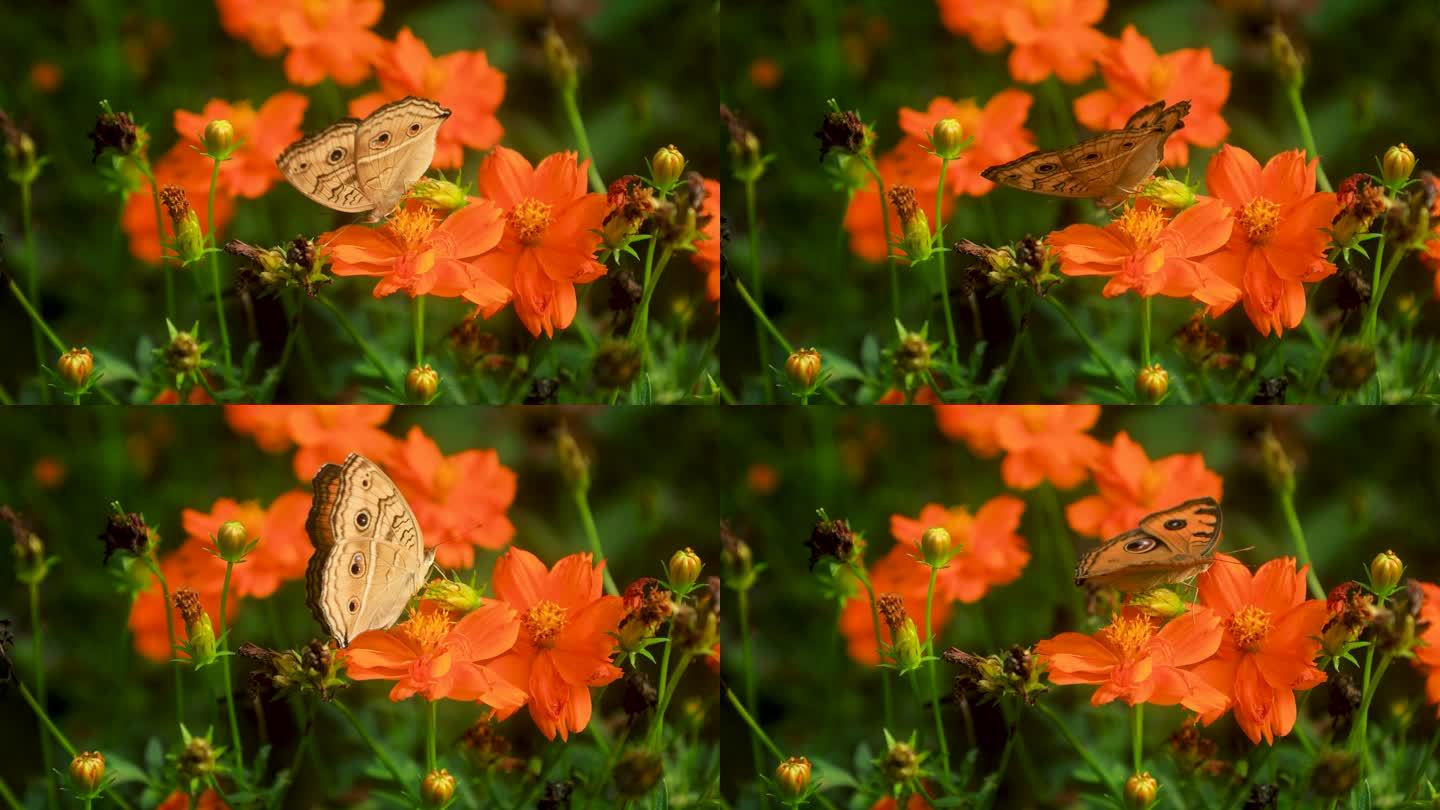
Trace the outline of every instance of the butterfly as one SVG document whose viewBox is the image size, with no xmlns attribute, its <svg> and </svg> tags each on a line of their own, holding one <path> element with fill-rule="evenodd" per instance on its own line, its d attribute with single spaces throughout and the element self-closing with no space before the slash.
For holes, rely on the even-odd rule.
<svg viewBox="0 0 1440 810">
<path fill-rule="evenodd" d="M 1085 554 L 1076 565 L 1075 580 L 1076 585 L 1097 584 L 1111 586 L 1126 592 L 1137 592 L 1161 585 L 1185 581 L 1207 570 L 1214 561 L 1213 554 L 1221 538 L 1222 516 L 1218 502 L 1212 497 L 1191 500 L 1142 518 L 1138 527 L 1107 540 Z"/>
<path fill-rule="evenodd" d="M 412 96 L 381 106 L 364 119 L 346 118 L 285 148 L 276 161 L 287 180 L 300 192 L 316 202 L 342 212 L 370 211 L 370 220 L 377 221 L 396 207 L 412 184 L 427 172 L 434 155 L 438 130 L 452 112 L 434 101 Z"/>
<path fill-rule="evenodd" d="M 1113 207 L 1138 190 L 1139 185 L 1151 176 L 1163 158 L 1165 144 L 1170 135 L 1184 126 L 1183 120 L 1190 112 L 1189 100 L 1166 107 L 1163 101 L 1146 106 L 1132 115 L 1122 129 L 1108 131 L 1059 151 L 1034 151 L 1007 163 L 990 167 L 981 172 L 982 177 L 998 184 L 1048 195 L 1081 198 L 1096 198 L 1100 206 Z"/>
<path fill-rule="evenodd" d="M 394 483 L 376 464 L 357 454 L 350 454 L 343 465 L 325 464 L 313 478 L 313 498 L 305 528 L 315 549 L 308 563 L 306 577 L 307 605 L 326 632 L 343 647 L 366 630 L 387 628 L 394 624 L 426 579 L 436 552 L 426 551 L 421 531 L 411 509 Z"/>
</svg>

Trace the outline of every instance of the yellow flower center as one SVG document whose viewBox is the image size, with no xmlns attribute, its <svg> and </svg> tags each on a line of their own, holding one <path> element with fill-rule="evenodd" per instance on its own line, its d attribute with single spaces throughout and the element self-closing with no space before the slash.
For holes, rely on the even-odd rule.
<svg viewBox="0 0 1440 810">
<path fill-rule="evenodd" d="M 1268 635 L 1271 628 L 1271 618 L 1269 612 L 1250 604 L 1227 619 L 1227 625 L 1240 648 L 1248 652 L 1252 652 L 1259 648 Z"/>
<path fill-rule="evenodd" d="M 413 210 L 402 209 L 388 221 L 387 226 L 395 237 L 407 251 L 423 246 L 435 227 L 436 220 L 430 209 L 422 206 Z"/>
<path fill-rule="evenodd" d="M 1163 97 L 1165 91 L 1169 86 L 1173 76 L 1173 71 L 1170 65 L 1161 60 L 1152 65 L 1149 75 L 1149 88 L 1153 96 Z"/>
<path fill-rule="evenodd" d="M 1147 248 L 1164 228 L 1167 222 L 1163 210 L 1158 207 L 1148 207 L 1144 209 L 1133 207 L 1127 209 L 1118 221 L 1121 232 L 1129 238 L 1136 248 Z"/>
<path fill-rule="evenodd" d="M 1044 431 L 1048 425 L 1047 406 L 1035 406 L 1020 406 L 1020 415 L 1028 430 L 1032 433 L 1038 433 Z"/>
<path fill-rule="evenodd" d="M 447 500 L 449 494 L 458 479 L 458 475 L 452 463 L 447 459 L 443 459 L 436 470 L 432 484 L 436 495 L 436 500 L 443 501 Z"/>
<path fill-rule="evenodd" d="M 1043 25 L 1048 25 L 1052 18 L 1054 11 L 1054 0 L 1028 0 L 1027 5 L 1032 15 L 1039 24 Z"/>
<path fill-rule="evenodd" d="M 303 7 L 304 13 L 313 28 L 322 28 L 326 26 L 330 16 L 331 0 L 305 0 Z"/>
<path fill-rule="evenodd" d="M 506 216 L 518 239 L 525 245 L 535 245 L 552 221 L 550 205 L 533 198 L 526 198 L 511 209 Z"/>
<path fill-rule="evenodd" d="M 533 644 L 539 647 L 552 647 L 555 638 L 564 628 L 567 621 L 565 608 L 550 600 L 542 600 L 527 611 L 523 618 L 522 623 Z"/>
<path fill-rule="evenodd" d="M 427 613 L 422 613 L 412 610 L 409 618 L 404 625 L 404 632 L 418 645 L 427 652 L 434 649 L 449 632 L 452 624 L 449 611 L 438 610 Z"/>
<path fill-rule="evenodd" d="M 1279 221 L 1280 205 L 1263 197 L 1256 197 L 1243 208 L 1236 217 L 1238 221 L 1252 242 L 1258 243 L 1263 242 L 1271 235 Z"/>
<path fill-rule="evenodd" d="M 1117 615 L 1103 632 L 1107 639 L 1120 650 L 1121 657 L 1126 660 L 1134 660 L 1154 635 L 1155 629 L 1147 617 L 1143 615 L 1128 618 L 1122 615 Z"/>
</svg>

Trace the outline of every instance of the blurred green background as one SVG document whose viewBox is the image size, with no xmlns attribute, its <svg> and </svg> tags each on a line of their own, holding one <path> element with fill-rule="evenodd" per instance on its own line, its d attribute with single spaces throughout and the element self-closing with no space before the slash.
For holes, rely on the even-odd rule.
<svg viewBox="0 0 1440 810">
<path fill-rule="evenodd" d="M 127 603 L 116 579 L 122 554 L 102 568 L 103 543 L 99 539 L 112 499 L 144 516 L 162 537 L 162 557 L 186 540 L 179 520 L 186 507 L 208 512 L 219 497 L 268 503 L 284 492 L 311 487 L 295 479 L 290 454 L 266 455 L 249 436 L 232 434 L 217 407 L 175 412 L 154 407 L 80 410 L 12 409 L 0 424 L 0 451 L 9 469 L 0 479 L 0 501 L 27 515 L 57 563 L 40 587 L 51 716 L 76 747 L 104 752 L 114 773 L 122 760 L 143 765 L 148 745 L 177 746 L 171 669 L 128 652 Z M 640 458 L 632 449 L 663 433 L 679 434 L 693 418 L 672 409 L 453 408 L 397 409 L 383 428 L 396 437 L 418 424 L 447 455 L 471 448 L 493 448 L 518 477 L 518 493 L 508 513 L 516 528 L 514 542 L 551 565 L 566 555 L 587 549 L 577 509 L 556 463 L 552 433 L 567 424 L 591 460 L 590 500 L 611 571 L 622 589 L 637 577 L 662 577 L 662 563 L 677 549 L 691 545 L 707 564 L 702 575 L 718 575 L 718 474 L 699 460 L 719 452 L 713 432 Z M 339 713 L 320 705 L 312 745 L 285 806 L 296 808 L 380 807 L 359 782 L 383 785 L 387 777 Z M 305 606 L 304 581 L 290 581 L 267 600 L 242 599 L 231 640 L 276 648 L 298 647 L 322 632 Z M 353 683 L 339 695 L 408 770 L 425 743 L 420 701 L 390 702 L 389 682 Z M 681 744 L 686 760 L 670 759 L 671 797 L 694 797 L 714 782 L 716 679 L 698 660 L 681 681 L 672 721 L 692 698 L 711 719 L 699 728 L 699 740 Z M 36 718 L 12 687 L 0 686 L 0 712 L 8 732 L 0 742 L 0 777 L 35 807 L 44 806 Z M 16 583 L 9 528 L 0 528 L 0 618 L 12 619 L 16 676 L 34 688 L 28 587 Z M 217 744 L 228 737 L 224 705 L 201 685 L 204 676 L 186 672 L 187 721 L 193 733 L 215 724 Z M 273 767 L 286 767 L 293 759 L 298 731 L 288 702 L 265 704 Z M 441 757 L 453 765 L 462 759 L 456 741 L 479 714 L 478 707 L 449 701 L 440 704 Z M 523 711 L 498 727 L 512 741 L 517 758 L 539 757 L 547 744 Z M 565 759 L 549 777 L 563 780 L 568 763 L 594 771 L 602 754 L 583 733 L 562 747 Z M 622 721 L 623 680 L 608 688 L 596 705 L 594 720 Z M 254 715 L 237 698 L 248 761 L 258 748 Z M 43 486 L 33 467 L 41 458 L 55 461 L 65 470 L 59 486 Z M 477 582 L 486 583 L 498 552 L 476 551 Z M 250 659 L 230 658 L 237 689 L 243 697 Z M 121 785 L 123 795 L 138 796 L 135 786 Z M 655 665 L 641 665 L 654 678 Z"/>
<path fill-rule="evenodd" d="M 939 432 L 931 408 L 814 409 L 769 411 L 766 418 L 736 422 L 722 466 L 732 472 L 729 524 L 753 547 L 755 562 L 767 565 L 751 595 L 749 636 L 754 646 L 758 720 L 786 756 L 803 755 L 817 763 L 815 776 L 839 788 L 825 794 L 840 807 L 864 807 L 821 762 L 858 775 L 885 750 L 879 672 L 847 657 L 834 602 L 826 600 L 821 575 L 808 572 L 806 542 L 820 507 L 868 540 L 870 565 L 891 550 L 890 515 L 916 516 L 927 502 L 976 508 L 1004 491 L 999 460 L 981 460 Z M 1361 579 L 1373 555 L 1392 548 L 1407 565 L 1407 576 L 1430 582 L 1440 581 L 1440 557 L 1430 513 L 1440 482 L 1440 427 L 1434 408 L 1272 408 L 1156 410 L 1109 405 L 1091 434 L 1107 442 L 1122 429 L 1143 446 L 1152 461 L 1176 453 L 1198 453 L 1224 480 L 1225 550 L 1253 549 L 1237 553 L 1250 566 L 1294 552 L 1282 513 L 1260 466 L 1255 431 L 1270 425 L 1297 464 L 1296 504 L 1320 582 L 1328 589 L 1347 579 Z M 1092 632 L 1104 622 L 1072 612 L 1077 590 L 1059 590 L 1054 531 L 1040 491 L 1012 492 L 1028 504 L 1018 533 L 1027 539 L 1032 559 L 1017 582 L 994 588 L 977 604 L 957 604 L 936 644 L 984 655 L 1074 630 Z M 1091 778 L 1077 755 L 1035 711 L 1026 711 L 1019 720 L 1020 745 L 1001 784 L 996 807 L 1078 806 L 1073 791 Z M 1416 750 L 1436 730 L 1435 707 L 1422 705 L 1424 677 L 1399 660 L 1385 678 L 1372 708 L 1373 756 L 1409 776 Z M 1129 763 L 1129 715 L 1124 703 L 1090 707 L 1091 687 L 1069 685 L 1042 696 L 1103 764 Z M 1181 724 L 1181 709 L 1151 706 L 1147 712 L 1146 765 L 1162 781 L 1161 806 L 1176 807 L 1167 796 L 1179 790 L 1189 807 L 1217 807 L 1229 782 L 1202 779 L 1182 785 L 1164 739 Z M 722 729 L 724 768 L 740 808 L 759 807 L 746 728 L 731 710 Z M 909 685 L 890 676 L 896 704 L 895 738 L 918 731 L 922 748 L 934 751 L 933 719 Z M 974 707 L 980 754 L 973 788 L 995 770 L 1009 726 L 995 706 Z M 726 616 L 723 672 L 730 687 L 741 695 L 740 634 L 732 594 Z M 1219 759 L 1242 760 L 1253 748 L 1229 716 L 1204 731 L 1219 742 Z M 1270 759 L 1286 788 L 1304 775 L 1310 761 L 1291 736 Z M 967 754 L 960 714 L 952 706 L 945 715 L 955 762 Z M 1309 717 L 1327 722 L 1328 688 L 1322 684 L 1308 700 Z M 1088 483 L 1058 496 L 1063 505 L 1096 491 Z M 958 668 L 939 663 L 940 689 L 945 692 Z M 1393 745 L 1408 727 L 1409 760 L 1401 760 Z M 1093 543 L 1067 530 L 1064 536 L 1084 551 Z M 755 464 L 772 469 L 758 478 L 745 471 Z M 772 778 L 775 762 L 766 754 L 766 776 Z M 773 484 L 773 491 L 756 490 L 755 481 Z M 1268 768 L 1258 781 L 1277 781 Z"/>
<path fill-rule="evenodd" d="M 294 89 L 310 98 L 303 129 L 314 133 L 346 113 L 341 103 L 377 89 L 375 78 L 346 89 L 328 80 L 311 89 L 290 86 L 279 58 L 265 58 L 221 29 L 214 2 L 74 0 L 7 14 L 0 38 L 0 108 L 32 133 L 40 154 L 50 159 L 34 189 L 34 223 L 41 276 L 41 310 L 61 337 L 136 368 L 149 359 L 141 337 L 162 345 L 166 340 L 160 270 L 132 258 L 119 225 L 120 202 L 91 163 L 90 132 L 104 98 L 150 130 L 152 162 L 177 142 L 172 116 L 178 108 L 198 113 L 211 98 L 259 103 L 281 90 Z M 552 19 L 580 62 L 580 106 L 600 173 L 607 183 L 624 174 L 648 174 L 645 161 L 659 146 L 674 143 L 702 175 L 718 177 L 724 136 L 714 126 L 712 8 L 676 0 L 389 0 L 373 31 L 389 40 L 406 25 L 438 56 L 458 50 L 484 50 L 491 64 L 506 74 L 506 95 L 496 115 L 506 130 L 502 142 L 536 163 L 551 152 L 577 148 L 545 68 L 539 36 Z M 306 338 L 277 394 L 277 401 L 328 401 L 354 395 L 355 365 L 366 363 L 327 312 L 306 308 Z M 259 200 L 239 200 L 232 224 L 221 236 L 269 246 L 355 221 L 311 202 L 282 181 Z M 409 301 L 403 295 L 374 301 L 371 278 L 337 279 L 326 292 L 395 365 L 404 364 L 410 331 Z M 714 329 L 713 307 L 704 301 L 704 276 L 680 255 L 656 293 L 653 321 L 670 331 L 672 300 L 688 300 L 696 316 L 690 339 L 698 343 Z M 253 336 L 233 300 L 229 317 L 237 361 L 251 338 L 261 341 L 261 369 L 279 360 L 286 332 L 286 316 L 277 299 L 257 300 Z M 24 280 L 26 271 L 18 186 L 0 178 L 0 223 L 5 271 Z M 461 367 L 444 346 L 443 334 L 475 309 L 467 301 L 431 301 L 427 320 L 441 375 L 453 379 Z M 177 272 L 177 327 L 200 321 L 202 338 L 217 339 L 212 303 L 198 299 L 192 268 Z M 22 348 L 30 344 L 28 319 L 8 291 L 0 297 L 0 342 Z M 503 354 L 523 354 L 533 341 L 510 311 L 480 325 L 497 336 Z M 0 385 L 13 394 L 35 371 L 30 351 L 16 351 L 0 360 Z M 571 334 L 553 356 L 567 366 L 585 365 L 589 355 Z M 32 79 L 32 69 L 43 62 L 59 67 L 59 87 L 44 93 Z M 608 280 L 600 279 L 588 302 L 597 319 L 607 314 Z M 242 261 L 227 255 L 220 257 L 227 289 Z M 463 180 L 473 182 L 482 161 L 468 151 Z M 120 380 L 122 371 L 112 363 L 111 380 Z"/>
<path fill-rule="evenodd" d="M 852 257 L 838 233 L 846 202 L 818 159 L 816 132 L 831 97 L 875 127 L 877 155 L 900 141 L 899 108 L 924 109 L 935 96 L 984 100 L 1011 86 L 1035 96 L 1027 124 L 1042 150 L 1070 146 L 1070 126 L 1060 127 L 1050 84 L 1020 85 L 1011 78 L 1005 62 L 1010 49 L 986 55 L 943 27 L 936 2 L 893 3 L 886 0 L 819 0 L 782 4 L 744 0 L 728 4 L 721 22 L 721 98 L 755 129 L 765 152 L 776 157 L 757 186 L 761 265 L 766 277 L 765 311 L 794 346 L 817 346 L 825 356 L 858 362 L 863 337 L 874 334 L 882 346 L 894 340 L 886 267 Z M 1440 66 L 1431 55 L 1440 30 L 1440 5 L 1397 0 L 1111 0 L 1098 30 L 1113 38 L 1131 23 L 1161 52 L 1206 47 L 1232 74 L 1231 94 L 1221 113 L 1232 129 L 1228 140 L 1261 159 L 1303 145 L 1283 89 L 1270 68 L 1267 27 L 1276 22 L 1289 32 L 1306 63 L 1305 103 L 1324 166 L 1334 184 L 1356 172 L 1378 172 L 1377 157 L 1396 142 L 1411 145 L 1422 169 L 1440 170 L 1440 133 L 1423 122 L 1440 101 Z M 982 198 L 962 197 L 947 223 L 946 243 L 962 238 L 996 246 L 1077 222 L 1105 222 L 1096 205 L 998 188 Z M 1004 401 L 1048 401 L 1080 395 L 1078 369 L 1089 361 L 1083 345 L 1052 310 L 1037 306 L 1027 324 L 1029 339 L 1004 393 Z M 1103 300 L 1098 279 L 1070 279 L 1058 292 L 1089 333 L 1121 357 L 1133 357 L 1140 334 L 1135 297 Z M 731 289 L 723 302 L 728 335 L 721 360 L 728 384 L 751 401 L 763 401 L 750 312 Z M 901 265 L 902 319 L 913 330 L 928 320 L 932 339 L 945 330 L 932 273 L 920 279 Z M 983 376 L 1004 361 L 1016 331 L 1004 298 L 982 299 L 982 322 L 989 345 Z M 748 285 L 749 256 L 742 187 L 726 173 L 726 211 L 732 230 L 730 254 Z M 1155 300 L 1155 341 L 1167 369 L 1182 365 L 1167 341 L 1195 309 L 1190 301 Z M 1217 322 L 1236 353 L 1256 347 L 1262 340 L 1238 309 Z M 1393 288 L 1433 298 L 1433 274 L 1408 257 Z M 954 300 L 962 362 L 973 345 L 967 305 L 959 295 Z M 1105 85 L 1098 73 L 1081 85 L 1064 85 L 1067 121 L 1073 122 L 1073 99 Z M 770 60 L 779 71 L 778 83 L 768 89 L 751 78 L 757 60 Z M 1214 150 L 1192 148 L 1188 170 L 1198 182 Z M 1313 299 L 1322 316 L 1332 314 L 1335 283 L 1325 283 Z M 952 255 L 946 261 L 952 290 L 958 290 L 965 261 Z M 991 205 L 999 231 L 986 227 L 981 205 Z M 777 350 L 769 365 L 784 366 Z"/>
</svg>

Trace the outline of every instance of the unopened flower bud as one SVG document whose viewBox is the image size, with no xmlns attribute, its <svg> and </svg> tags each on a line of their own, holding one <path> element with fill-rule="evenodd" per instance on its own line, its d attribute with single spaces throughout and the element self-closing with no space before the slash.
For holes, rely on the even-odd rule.
<svg viewBox="0 0 1440 810">
<path fill-rule="evenodd" d="M 558 465 L 567 482 L 575 489 L 586 490 L 590 485 L 589 461 L 567 426 L 562 425 L 556 432 L 555 447 Z"/>
<path fill-rule="evenodd" d="M 408 198 L 417 200 L 430 207 L 448 211 L 453 211 L 464 207 L 468 202 L 464 189 L 452 181 L 426 177 L 419 180 L 411 188 L 408 194 Z"/>
<path fill-rule="evenodd" d="M 1141 772 L 1132 775 L 1126 782 L 1124 788 L 1125 799 L 1128 807 L 1143 809 L 1148 807 L 1155 801 L 1159 787 L 1158 781 L 1148 772 Z"/>
<path fill-rule="evenodd" d="M 218 529 L 215 540 L 217 549 L 222 559 L 238 563 L 246 551 L 250 540 L 248 532 L 244 524 L 238 521 L 231 520 L 224 523 Z"/>
<path fill-rule="evenodd" d="M 912 671 L 921 665 L 922 647 L 917 628 L 913 619 L 906 617 L 898 632 L 894 634 L 892 651 L 895 663 L 902 673 Z"/>
<path fill-rule="evenodd" d="M 69 768 L 70 774 L 76 785 L 84 793 L 95 793 L 100 789 L 105 772 L 106 764 L 104 756 L 98 752 L 83 752 L 72 759 Z"/>
<path fill-rule="evenodd" d="M 822 364 L 822 358 L 819 352 L 812 348 L 801 348 L 790 354 L 786 361 L 785 367 L 787 374 L 796 387 L 806 391 L 811 389 L 820 372 Z"/>
<path fill-rule="evenodd" d="M 1376 555 L 1370 565 L 1371 590 L 1379 594 L 1387 594 L 1395 589 L 1403 576 L 1404 568 L 1402 561 L 1393 552 L 1387 550 L 1386 552 Z"/>
<path fill-rule="evenodd" d="M 690 547 L 674 552 L 668 563 L 669 584 L 673 590 L 682 590 L 694 584 L 698 579 L 703 564 L 699 557 Z"/>
<path fill-rule="evenodd" d="M 1409 178 L 1416 164 L 1416 157 L 1406 144 L 1402 143 L 1391 147 L 1385 152 L 1382 162 L 1382 175 L 1386 183 L 1392 185 L 1400 183 Z"/>
<path fill-rule="evenodd" d="M 1173 618 L 1181 615 L 1186 612 L 1187 606 L 1184 600 L 1174 591 L 1163 587 L 1155 587 L 1135 595 L 1131 600 L 1130 605 L 1149 615 L 1165 618 Z"/>
<path fill-rule="evenodd" d="M 896 365 L 904 373 L 915 373 L 922 372 L 929 368 L 932 351 L 932 347 L 923 335 L 915 332 L 906 332 L 901 338 L 898 352 L 896 354 Z"/>
<path fill-rule="evenodd" d="M 925 756 L 916 750 L 912 742 L 892 741 L 879 765 L 881 771 L 887 782 L 894 784 L 910 782 L 920 777 L 922 764 Z"/>
<path fill-rule="evenodd" d="M 185 741 L 185 745 L 178 757 L 177 764 L 181 777 L 185 779 L 208 780 L 216 772 L 218 753 L 208 736 L 190 736 Z"/>
<path fill-rule="evenodd" d="M 1295 470 L 1294 464 L 1273 432 L 1267 429 L 1259 436 L 1261 462 L 1264 471 L 1272 486 L 1278 493 L 1287 495 L 1293 493 L 1295 488 L 1294 474 Z"/>
<path fill-rule="evenodd" d="M 789 798 L 795 798 L 804 795 L 810 783 L 811 775 L 811 764 L 806 757 L 789 757 L 776 768 L 776 781 L 783 795 Z"/>
<path fill-rule="evenodd" d="M 208 614 L 201 605 L 200 598 L 196 591 L 187 587 L 182 587 L 172 596 L 175 606 L 181 614 L 185 626 L 188 642 L 187 648 L 194 666 L 198 669 L 214 661 L 216 657 L 216 641 L 212 623 Z"/>
<path fill-rule="evenodd" d="M 428 403 L 435 395 L 441 380 L 437 371 L 429 364 L 414 367 L 408 372 L 405 381 L 406 392 L 411 401 L 419 403 Z"/>
<path fill-rule="evenodd" d="M 442 577 L 429 581 L 421 592 L 421 599 L 438 602 L 449 609 L 463 613 L 467 613 L 478 608 L 482 601 L 478 592 L 468 584 Z"/>
<path fill-rule="evenodd" d="M 950 533 L 944 527 L 932 527 L 923 532 L 920 542 L 920 550 L 925 561 L 932 566 L 943 565 L 949 557 L 952 541 Z"/>
<path fill-rule="evenodd" d="M 204 238 L 197 213 L 190 205 L 183 189 L 178 186 L 169 185 L 160 189 L 160 198 L 168 213 L 171 221 L 175 240 L 173 246 L 177 257 L 182 265 L 188 265 L 202 258 L 204 254 Z"/>
<path fill-rule="evenodd" d="M 682 153 L 672 145 L 661 148 L 655 152 L 651 160 L 652 179 L 655 185 L 662 189 L 666 189 L 674 185 L 680 178 L 684 172 L 686 161 Z"/>
<path fill-rule="evenodd" d="M 955 160 L 961 153 L 961 146 L 963 139 L 963 127 L 955 118 L 943 118 L 933 126 L 931 134 L 931 144 L 934 151 L 943 158 Z"/>
<path fill-rule="evenodd" d="M 223 157 L 229 153 L 234 143 L 234 128 L 228 120 L 222 119 L 209 121 L 204 130 L 201 139 L 201 144 L 207 154 L 216 157 Z"/>
<path fill-rule="evenodd" d="M 72 348 L 60 356 L 57 365 L 60 376 L 78 388 L 84 385 L 93 370 L 94 362 L 92 353 L 86 348 Z"/>
<path fill-rule="evenodd" d="M 927 216 L 918 204 L 914 188 L 906 185 L 898 185 L 888 191 L 890 202 L 894 207 L 900 221 L 902 236 L 902 248 L 912 264 L 918 264 L 928 259 L 933 251 L 932 239 Z"/>
<path fill-rule="evenodd" d="M 1298 87 L 1303 81 L 1304 77 L 1300 60 L 1290 39 L 1280 27 L 1276 26 L 1271 30 L 1270 48 L 1272 61 L 1277 74 L 1285 84 Z"/>
<path fill-rule="evenodd" d="M 193 332 L 173 330 L 172 326 L 172 333 L 170 342 L 164 352 L 164 358 L 168 369 L 177 374 L 186 374 L 197 370 L 201 367 L 204 347 Z"/>
<path fill-rule="evenodd" d="M 1194 189 L 1185 183 L 1171 178 L 1156 178 L 1146 183 L 1142 188 L 1142 195 L 1153 202 L 1164 207 L 1174 209 L 1185 209 L 1195 204 L 1197 199 Z"/>
<path fill-rule="evenodd" d="M 577 82 L 576 62 L 564 40 L 554 26 L 547 26 L 542 37 L 542 46 L 546 67 L 557 88 L 564 92 L 573 92 Z"/>
<path fill-rule="evenodd" d="M 456 787 L 456 779 L 445 769 L 441 768 L 427 773 L 422 781 L 421 790 L 422 797 L 428 807 L 443 807 L 453 798 Z"/>
<path fill-rule="evenodd" d="M 1160 364 L 1156 363 L 1140 370 L 1136 377 L 1136 393 L 1141 402 L 1158 403 L 1163 399 L 1168 391 L 1169 374 Z"/>
</svg>

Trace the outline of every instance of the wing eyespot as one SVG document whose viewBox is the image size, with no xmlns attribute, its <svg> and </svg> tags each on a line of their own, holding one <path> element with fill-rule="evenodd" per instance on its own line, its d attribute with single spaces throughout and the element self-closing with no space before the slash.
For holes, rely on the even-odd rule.
<svg viewBox="0 0 1440 810">
<path fill-rule="evenodd" d="M 370 517 L 367 511 L 362 510 L 355 515 L 355 523 L 358 528 L 362 530 L 366 529 L 370 524 Z"/>
<path fill-rule="evenodd" d="M 302 171 L 308 169 L 308 162 L 301 161 L 298 165 L 298 169 Z"/>
<path fill-rule="evenodd" d="M 413 136 L 419 133 L 422 127 L 420 123 L 416 122 L 409 125 L 407 129 L 407 133 L 409 136 Z"/>
<path fill-rule="evenodd" d="M 337 164 L 344 159 L 346 152 L 345 148 L 337 147 L 329 153 L 327 159 L 330 164 Z"/>
<path fill-rule="evenodd" d="M 347 604 L 347 608 L 351 614 L 358 612 L 359 607 L 359 598 L 352 597 Z"/>
<path fill-rule="evenodd" d="M 1089 161 L 1093 161 L 1097 160 L 1102 156 L 1097 152 L 1092 152 L 1083 156 L 1082 160 Z"/>
<path fill-rule="evenodd" d="M 1153 538 L 1141 538 L 1127 542 L 1124 547 L 1127 552 L 1136 553 L 1142 553 L 1151 549 L 1155 546 L 1156 542 Z"/>
<path fill-rule="evenodd" d="M 1122 148 L 1126 150 L 1132 149 L 1134 146 L 1134 141 L 1126 141 L 1122 143 Z"/>
<path fill-rule="evenodd" d="M 373 149 L 383 148 L 390 142 L 391 137 L 389 132 L 381 132 L 371 139 L 370 146 Z"/>
<path fill-rule="evenodd" d="M 371 479 L 367 476 L 360 479 L 360 485 L 362 489 L 369 489 L 371 481 Z"/>
<path fill-rule="evenodd" d="M 349 568 L 351 575 L 355 577 L 363 576 L 365 572 L 365 558 L 363 552 L 355 552 L 352 556 Z"/>
<path fill-rule="evenodd" d="M 1167 521 L 1164 524 L 1164 528 L 1171 531 L 1182 529 L 1187 525 L 1187 520 L 1175 518 Z"/>
<path fill-rule="evenodd" d="M 1047 174 L 1056 170 L 1057 166 L 1052 163 L 1044 163 L 1036 166 L 1036 171 L 1043 174 Z"/>
</svg>

